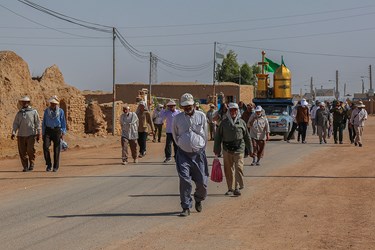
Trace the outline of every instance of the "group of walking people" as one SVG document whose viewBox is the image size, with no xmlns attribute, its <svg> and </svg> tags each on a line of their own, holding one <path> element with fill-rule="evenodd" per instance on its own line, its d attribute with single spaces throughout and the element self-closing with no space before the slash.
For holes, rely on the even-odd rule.
<svg viewBox="0 0 375 250">
<path fill-rule="evenodd" d="M 52 96 L 48 101 L 49 107 L 45 109 L 42 122 L 36 109 L 32 108 L 30 104 L 31 100 L 27 95 L 18 100 L 21 107 L 17 113 L 14 120 L 13 125 L 11 139 L 13 140 L 17 137 L 18 150 L 24 172 L 30 171 L 34 171 L 36 154 L 35 143 L 40 141 L 41 137 L 43 141 L 43 151 L 46 167 L 46 171 L 58 172 L 59 166 L 62 137 L 66 134 L 66 123 L 64 111 L 59 106 L 59 100 L 57 96 Z M 49 148 L 53 142 L 53 161 L 52 161 Z"/>
<path fill-rule="evenodd" d="M 343 144 L 343 132 L 347 126 L 348 128 L 350 143 L 356 146 L 362 147 L 363 143 L 362 139 L 364 126 L 368 115 L 364 105 L 362 101 L 346 103 L 337 100 L 332 102 L 333 103 L 316 101 L 315 102 L 310 109 L 306 100 L 303 100 L 297 103 L 292 112 L 292 116 L 294 120 L 292 128 L 288 136 L 287 140 L 289 143 L 295 131 L 298 127 L 298 141 L 302 140 L 302 143 L 306 143 L 306 132 L 310 119 L 313 132 L 312 135 L 318 135 L 320 144 L 326 144 L 328 139 L 333 135 L 334 144 Z"/>
</svg>

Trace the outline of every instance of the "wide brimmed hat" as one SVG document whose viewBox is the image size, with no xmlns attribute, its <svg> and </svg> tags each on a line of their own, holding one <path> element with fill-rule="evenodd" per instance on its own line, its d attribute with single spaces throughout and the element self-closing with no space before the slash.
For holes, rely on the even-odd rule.
<svg viewBox="0 0 375 250">
<path fill-rule="evenodd" d="M 257 106 L 255 109 L 255 112 L 261 112 L 263 110 L 261 106 Z"/>
<path fill-rule="evenodd" d="M 362 101 L 359 101 L 356 106 L 357 107 L 362 108 L 366 107 L 365 106 Z"/>
<path fill-rule="evenodd" d="M 182 95 L 180 99 L 180 105 L 183 106 L 187 106 L 194 105 L 194 99 L 192 95 L 188 93 L 186 93 Z"/>
<path fill-rule="evenodd" d="M 18 100 L 21 102 L 30 102 L 31 101 L 29 97 L 27 96 L 25 96 L 21 98 Z"/>
<path fill-rule="evenodd" d="M 140 100 L 139 105 L 141 105 L 145 107 L 147 106 L 146 102 L 145 101 L 141 101 Z"/>
<path fill-rule="evenodd" d="M 54 97 L 51 97 L 48 101 L 49 103 L 58 104 L 59 104 L 58 98 L 57 100 L 55 95 Z"/>
<path fill-rule="evenodd" d="M 176 102 L 174 100 L 170 100 L 167 104 L 167 106 L 176 106 Z"/>
<path fill-rule="evenodd" d="M 228 109 L 239 109 L 239 107 L 237 103 L 229 103 L 228 105 Z"/>
</svg>

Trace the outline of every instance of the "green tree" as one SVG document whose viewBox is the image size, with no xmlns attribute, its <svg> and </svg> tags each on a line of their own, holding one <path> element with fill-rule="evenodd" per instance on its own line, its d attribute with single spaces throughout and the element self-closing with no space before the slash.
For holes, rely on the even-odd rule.
<svg viewBox="0 0 375 250">
<path fill-rule="evenodd" d="M 256 74 L 261 72 L 259 65 L 255 64 L 251 66 L 246 62 L 240 66 L 237 60 L 237 54 L 231 49 L 224 58 L 222 64 L 218 64 L 216 70 L 216 79 L 220 82 L 233 82 L 242 84 L 247 85 L 255 85 L 257 81 Z"/>
</svg>

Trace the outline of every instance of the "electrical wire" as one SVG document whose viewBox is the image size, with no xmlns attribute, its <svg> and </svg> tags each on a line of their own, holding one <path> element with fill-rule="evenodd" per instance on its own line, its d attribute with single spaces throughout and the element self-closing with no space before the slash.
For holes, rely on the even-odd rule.
<svg viewBox="0 0 375 250">
<path fill-rule="evenodd" d="M 299 51 L 283 50 L 267 48 L 264 48 L 247 46 L 243 46 L 234 44 L 224 43 L 219 43 L 222 44 L 234 47 L 245 48 L 260 50 L 266 50 L 271 51 L 288 53 L 295 54 L 299 54 L 310 55 L 319 56 L 338 57 L 352 58 L 365 59 L 375 59 L 375 56 L 363 56 L 347 55 L 331 54 L 327 53 L 323 53 L 303 52 Z"/>
<path fill-rule="evenodd" d="M 298 17 L 304 17 L 308 16 L 333 13 L 359 9 L 367 9 L 372 7 L 375 5 L 369 5 L 365 6 L 361 6 L 352 8 L 348 8 L 336 10 L 332 10 L 326 11 L 316 12 L 301 14 L 283 16 L 273 17 L 267 17 L 255 18 L 238 20 L 228 21 L 210 22 L 202 23 L 180 24 L 163 25 L 141 26 L 133 26 L 119 27 L 119 29 L 136 29 L 157 28 L 179 27 L 197 26 L 210 25 L 218 25 L 234 23 L 249 22 L 257 21 L 272 20 L 291 18 Z"/>
<path fill-rule="evenodd" d="M 0 7 L 1 7 L 16 15 L 33 23 L 44 27 L 48 29 L 50 29 L 56 31 L 60 33 L 66 34 L 78 37 L 87 38 L 92 38 L 89 36 L 87 36 L 75 34 L 63 31 L 60 30 L 43 24 L 26 17 L 22 15 L 17 13 L 1 4 L 0 3 Z"/>
<path fill-rule="evenodd" d="M 266 26 L 258 27 L 247 28 L 237 29 L 226 30 L 216 31 L 196 32 L 188 33 L 164 34 L 165 35 L 153 35 L 131 36 L 127 36 L 127 38 L 133 38 L 131 39 L 140 38 L 146 38 L 167 37 L 176 37 L 187 36 L 202 35 L 215 34 L 230 33 L 246 31 L 270 29 L 284 27 L 295 26 L 315 23 L 319 23 L 338 20 L 350 18 L 361 17 L 369 15 L 374 15 L 375 13 L 375 12 L 370 12 L 368 13 L 359 14 L 348 16 L 340 17 L 328 18 L 319 20 L 309 21 L 300 22 L 287 24 L 282 24 Z"/>
</svg>

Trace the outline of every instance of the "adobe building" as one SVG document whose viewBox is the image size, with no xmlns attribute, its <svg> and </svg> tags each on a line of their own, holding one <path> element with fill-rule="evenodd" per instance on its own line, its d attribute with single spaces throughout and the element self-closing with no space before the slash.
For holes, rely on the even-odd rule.
<svg viewBox="0 0 375 250">
<path fill-rule="evenodd" d="M 195 82 L 164 82 L 159 84 L 153 84 L 151 87 L 151 93 L 153 97 L 180 99 L 181 95 L 188 92 L 192 94 L 194 98 L 202 104 L 209 103 L 212 99 L 214 85 L 210 84 L 206 84 Z M 254 90 L 253 85 L 240 85 L 236 83 L 228 82 L 215 84 L 215 90 L 216 94 L 223 93 L 225 96 L 226 102 L 237 102 L 242 101 L 246 103 L 252 102 Z M 141 89 L 149 89 L 149 84 L 134 82 L 136 83 L 116 84 L 116 100 L 126 103 L 134 103 Z"/>
</svg>

